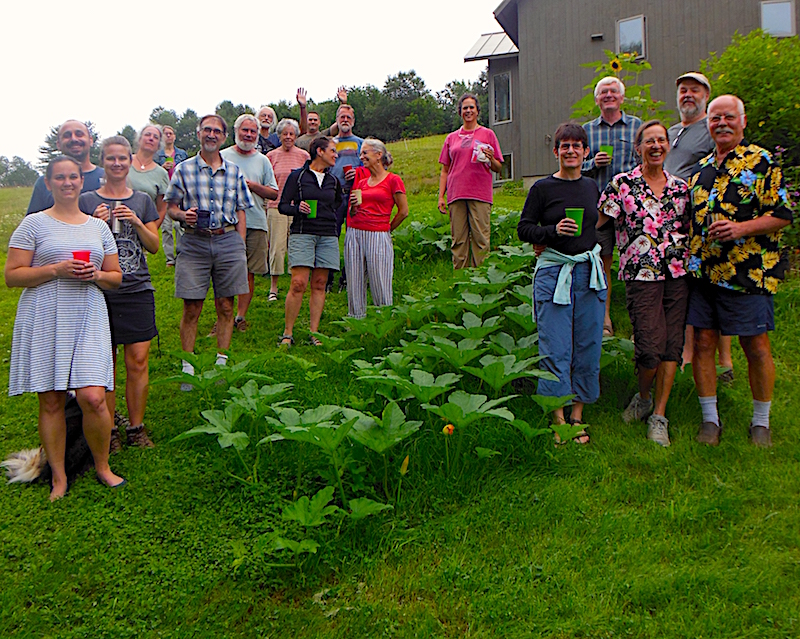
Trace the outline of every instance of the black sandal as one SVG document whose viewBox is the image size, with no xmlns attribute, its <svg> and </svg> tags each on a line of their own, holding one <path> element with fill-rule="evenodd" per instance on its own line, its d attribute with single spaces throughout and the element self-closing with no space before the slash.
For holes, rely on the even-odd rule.
<svg viewBox="0 0 800 639">
<path fill-rule="evenodd" d="M 295 342 L 293 336 L 289 335 L 282 335 L 279 339 L 278 346 L 282 346 L 291 347 Z"/>
<path fill-rule="evenodd" d="M 323 342 L 317 337 L 313 335 L 312 334 L 309 338 L 309 345 L 316 347 L 323 346 Z"/>
</svg>

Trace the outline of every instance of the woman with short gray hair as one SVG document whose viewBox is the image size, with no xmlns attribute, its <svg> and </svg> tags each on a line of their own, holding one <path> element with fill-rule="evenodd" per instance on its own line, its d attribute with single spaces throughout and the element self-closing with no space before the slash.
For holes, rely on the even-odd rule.
<svg viewBox="0 0 800 639">
<path fill-rule="evenodd" d="M 393 159 L 383 142 L 375 138 L 367 138 L 362 142 L 360 160 L 369 173 L 362 177 L 362 168 L 358 169 L 351 195 L 344 250 L 345 269 L 348 274 L 348 312 L 351 317 L 362 318 L 366 316 L 367 288 L 367 276 L 373 303 L 377 306 L 387 306 L 393 304 L 393 291 L 392 287 L 394 256 L 391 232 L 397 228 L 408 215 L 408 205 L 404 184 L 400 177 L 388 171 Z M 396 208 L 396 214 L 392 218 L 392 211 Z"/>
</svg>

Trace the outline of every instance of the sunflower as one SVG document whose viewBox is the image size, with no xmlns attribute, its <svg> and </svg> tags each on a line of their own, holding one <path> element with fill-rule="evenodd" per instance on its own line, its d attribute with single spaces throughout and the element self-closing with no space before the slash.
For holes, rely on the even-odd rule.
<svg viewBox="0 0 800 639">
<path fill-rule="evenodd" d="M 622 65 L 619 59 L 615 57 L 610 61 L 609 65 L 612 71 L 614 72 L 618 72 L 622 70 Z"/>
</svg>

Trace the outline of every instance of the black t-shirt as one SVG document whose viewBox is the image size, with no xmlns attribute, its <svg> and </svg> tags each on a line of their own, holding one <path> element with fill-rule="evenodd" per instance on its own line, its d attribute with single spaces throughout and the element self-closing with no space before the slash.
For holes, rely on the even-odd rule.
<svg viewBox="0 0 800 639">
<path fill-rule="evenodd" d="M 536 182 L 529 191 L 518 226 L 518 235 L 521 240 L 534 244 L 544 244 L 555 250 L 568 255 L 576 255 L 592 249 L 597 242 L 595 228 L 598 218 L 597 204 L 599 199 L 599 192 L 594 181 L 583 176 L 577 180 L 566 180 L 550 176 Z M 565 217 L 565 208 L 584 208 L 581 236 L 576 237 L 558 236 L 555 228 L 557 223 Z"/>
</svg>

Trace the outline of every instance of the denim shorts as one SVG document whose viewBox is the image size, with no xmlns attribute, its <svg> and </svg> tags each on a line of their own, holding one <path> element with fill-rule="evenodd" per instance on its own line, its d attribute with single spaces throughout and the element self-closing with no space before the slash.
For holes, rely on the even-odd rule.
<svg viewBox="0 0 800 639">
<path fill-rule="evenodd" d="M 774 329 L 774 311 L 772 295 L 758 294 L 749 294 L 706 283 L 694 282 L 690 293 L 687 323 L 695 328 L 719 330 L 722 335 L 733 335 L 749 337 L 763 334 Z"/>
<path fill-rule="evenodd" d="M 338 236 L 324 236 L 304 234 L 291 234 L 288 243 L 288 258 L 290 268 L 297 267 L 303 267 L 334 270 L 338 271 L 340 263 L 339 240 Z"/>
</svg>

